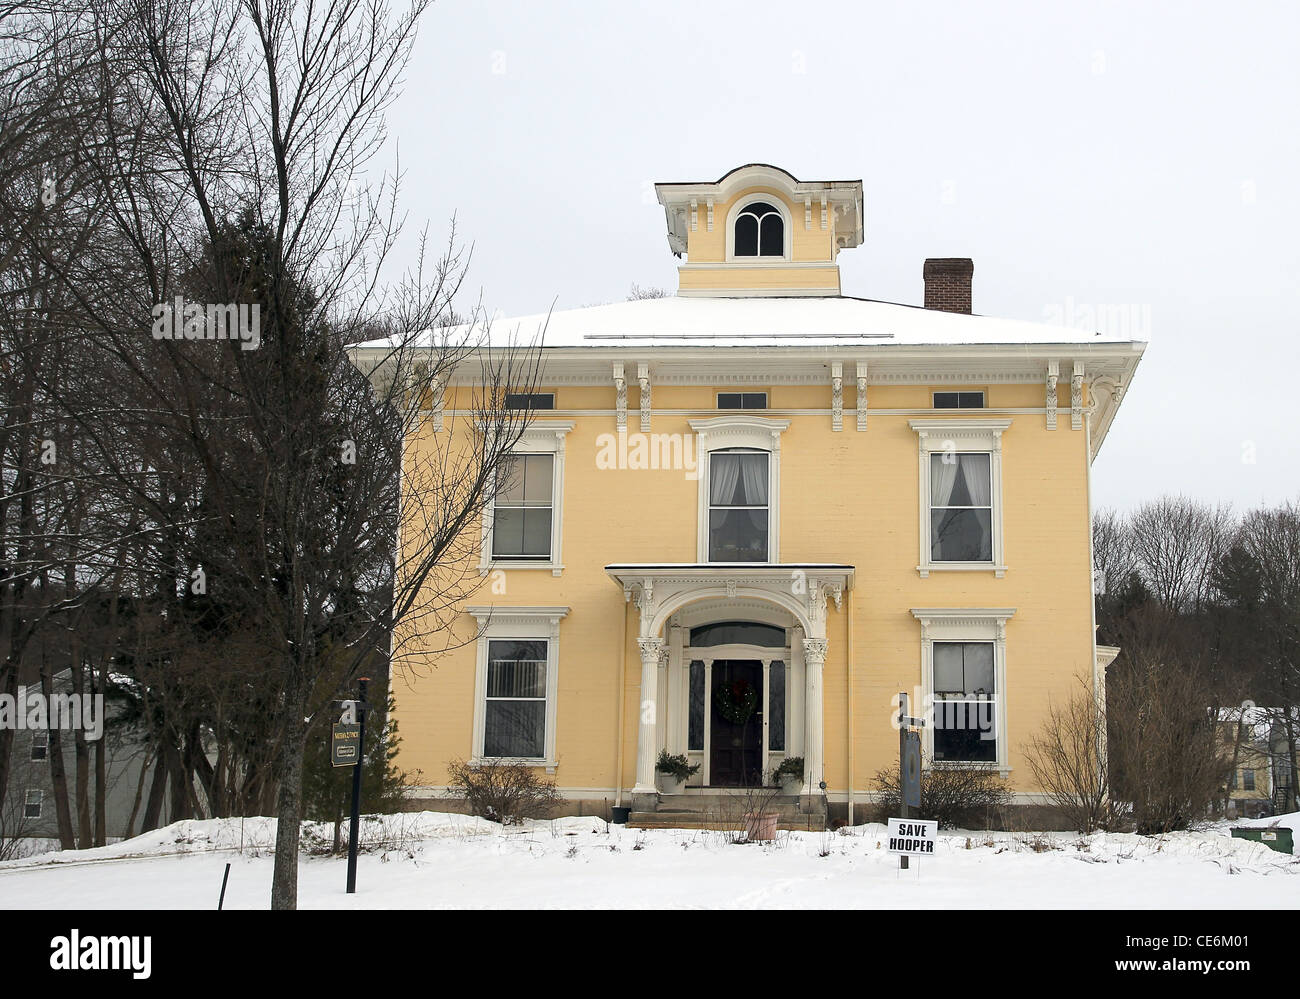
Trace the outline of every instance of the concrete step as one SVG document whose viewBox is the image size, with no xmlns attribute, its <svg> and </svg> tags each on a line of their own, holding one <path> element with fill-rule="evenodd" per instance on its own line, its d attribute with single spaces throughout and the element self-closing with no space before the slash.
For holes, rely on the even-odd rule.
<svg viewBox="0 0 1300 999">
<path fill-rule="evenodd" d="M 745 822 L 739 813 L 734 814 L 697 812 L 654 811 L 650 812 L 631 812 L 627 825 L 631 828 L 648 829 L 674 829 L 737 831 L 745 829 Z M 777 828 L 781 830 L 820 831 L 826 829 L 825 816 L 799 813 L 778 815 Z"/>
</svg>

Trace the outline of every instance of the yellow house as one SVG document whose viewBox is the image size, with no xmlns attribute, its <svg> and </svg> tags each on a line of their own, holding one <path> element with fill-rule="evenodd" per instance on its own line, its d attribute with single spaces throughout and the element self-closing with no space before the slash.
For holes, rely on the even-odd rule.
<svg viewBox="0 0 1300 999">
<path fill-rule="evenodd" d="M 786 758 L 804 761 L 797 805 L 815 824 L 827 816 L 861 820 L 877 770 L 898 764 L 897 694 L 908 693 L 910 713 L 926 715 L 922 749 L 928 766 L 975 764 L 996 770 L 1020 803 L 1042 801 L 1021 751 L 1053 700 L 1068 697 L 1081 677 L 1099 684 L 1091 564 L 1091 467 L 1146 345 L 1082 330 L 971 314 L 971 260 L 926 260 L 924 308 L 844 295 L 836 258 L 864 241 L 861 181 L 804 182 L 775 167 L 751 163 L 712 182 L 659 184 L 670 250 L 682 260 L 677 295 L 501 321 L 525 337 L 546 324 L 543 380 L 511 474 L 481 526 L 481 591 L 462 613 L 479 638 L 394 688 L 402 737 L 400 765 L 424 775 L 410 793 L 426 807 L 443 807 L 448 760 L 516 759 L 550 774 L 573 812 L 607 814 L 617 804 L 645 821 L 657 810 L 685 811 L 768 776 Z M 656 759 L 663 749 L 699 766 L 683 791 L 667 796 L 657 785 Z M 440 405 L 455 408 L 456 380 Z"/>
</svg>

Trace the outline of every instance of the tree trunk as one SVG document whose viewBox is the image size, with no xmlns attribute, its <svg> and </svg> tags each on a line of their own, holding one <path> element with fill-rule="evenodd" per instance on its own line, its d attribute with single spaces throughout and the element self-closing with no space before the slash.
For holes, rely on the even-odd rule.
<svg viewBox="0 0 1300 999">
<path fill-rule="evenodd" d="M 141 834 L 159 827 L 165 793 L 168 770 L 165 764 L 163 755 L 161 751 L 154 756 L 154 774 L 141 828 Z"/>
<path fill-rule="evenodd" d="M 305 733 L 306 691 L 300 676 L 301 666 L 295 663 L 291 666 L 292 674 L 285 692 L 285 729 L 280 751 L 279 768 L 279 789 L 277 799 L 277 830 L 271 902 L 272 910 L 291 910 L 297 907 L 298 860 Z"/>
<path fill-rule="evenodd" d="M 49 731 L 49 737 L 47 751 L 49 761 L 58 830 L 61 849 L 71 850 L 76 848 L 72 816 L 69 802 L 67 777 L 60 729 L 51 727 Z M 52 685 L 48 667 L 42 663 L 41 676 L 42 691 L 48 705 L 52 692 Z"/>
</svg>

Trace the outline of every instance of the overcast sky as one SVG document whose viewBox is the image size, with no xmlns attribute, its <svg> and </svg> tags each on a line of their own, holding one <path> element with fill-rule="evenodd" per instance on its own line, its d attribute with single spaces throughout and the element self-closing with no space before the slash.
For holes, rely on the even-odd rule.
<svg viewBox="0 0 1300 999">
<path fill-rule="evenodd" d="M 1169 490 L 1248 508 L 1300 495 L 1300 58 L 1300 3 L 916 3 L 530 2 L 439 0 L 427 16 L 390 125 L 407 177 L 403 206 L 440 238 L 452 213 L 475 252 L 468 284 L 488 308 L 514 315 L 625 299 L 632 283 L 676 289 L 676 272 L 653 182 L 712 180 L 746 162 L 770 162 L 805 180 L 862 179 L 866 201 L 864 245 L 839 256 L 844 294 L 919 304 L 926 256 L 974 258 L 974 310 L 980 313 L 1042 322 L 1064 313 L 1095 329 L 1087 312 L 1105 307 L 1150 346 L 1094 469 L 1095 503 L 1127 508 Z"/>
</svg>

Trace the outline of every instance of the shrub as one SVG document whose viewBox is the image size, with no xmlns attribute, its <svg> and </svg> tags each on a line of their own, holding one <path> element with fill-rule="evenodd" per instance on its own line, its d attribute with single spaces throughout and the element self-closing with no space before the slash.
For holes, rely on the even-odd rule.
<svg viewBox="0 0 1300 999">
<path fill-rule="evenodd" d="M 449 781 L 448 794 L 464 798 L 472 814 L 506 825 L 520 824 L 525 818 L 547 818 L 561 798 L 553 782 L 541 776 L 532 768 L 523 764 L 492 761 L 472 765 L 458 758 L 448 764 Z"/>
<path fill-rule="evenodd" d="M 1080 685 L 1063 704 L 1051 704 L 1041 729 L 1025 744 L 1024 753 L 1033 775 L 1072 828 L 1081 833 L 1113 829 L 1116 819 L 1110 800 L 1105 711 L 1088 688 L 1087 680 L 1080 679 Z"/>
<path fill-rule="evenodd" d="M 772 779 L 775 784 L 779 784 L 784 780 L 794 780 L 801 781 L 804 776 L 804 759 L 800 757 L 787 757 L 772 771 Z"/>
<path fill-rule="evenodd" d="M 666 749 L 660 751 L 656 766 L 656 771 L 671 775 L 678 781 L 685 782 L 700 769 L 700 764 L 690 765 L 687 755 L 670 755 Z"/>
<path fill-rule="evenodd" d="M 940 828 L 972 827 L 985 824 L 989 812 L 1006 806 L 1012 800 L 997 771 L 984 766 L 936 765 L 928 758 L 921 774 L 921 805 L 913 817 L 938 821 Z M 897 767 L 878 770 L 873 780 L 877 791 L 877 804 L 885 816 L 897 816 L 901 808 L 900 776 Z"/>
</svg>

